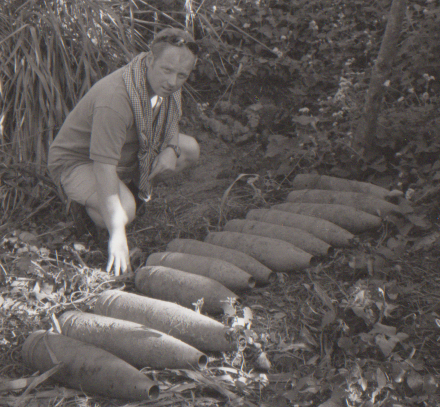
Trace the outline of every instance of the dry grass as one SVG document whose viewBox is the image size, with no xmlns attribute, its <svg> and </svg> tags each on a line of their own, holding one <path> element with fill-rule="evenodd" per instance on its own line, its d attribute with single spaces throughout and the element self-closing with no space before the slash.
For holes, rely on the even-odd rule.
<svg viewBox="0 0 440 407">
<path fill-rule="evenodd" d="M 97 80 L 125 64 L 139 52 L 148 50 L 148 41 L 156 24 L 148 24 L 149 19 L 154 22 L 154 10 L 142 11 L 143 20 L 139 20 L 139 11 L 132 2 L 91 0 L 61 1 L 5 0 L 0 5 L 0 144 L 7 162 L 32 162 L 35 166 L 34 171 L 44 173 L 48 147 L 69 111 Z"/>
</svg>

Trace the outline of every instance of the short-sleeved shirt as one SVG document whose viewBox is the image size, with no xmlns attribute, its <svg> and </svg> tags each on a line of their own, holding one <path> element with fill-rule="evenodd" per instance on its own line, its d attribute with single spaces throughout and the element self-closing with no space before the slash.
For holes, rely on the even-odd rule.
<svg viewBox="0 0 440 407">
<path fill-rule="evenodd" d="M 137 171 L 138 163 L 137 153 L 139 148 L 139 144 L 134 115 L 122 75 L 123 69 L 121 68 L 97 82 L 78 103 L 74 109 L 70 112 L 59 132 L 50 147 L 48 163 L 49 172 L 55 181 L 59 182 L 63 170 L 94 161 L 106 164 L 116 165 L 119 176 L 124 177 Z"/>
</svg>

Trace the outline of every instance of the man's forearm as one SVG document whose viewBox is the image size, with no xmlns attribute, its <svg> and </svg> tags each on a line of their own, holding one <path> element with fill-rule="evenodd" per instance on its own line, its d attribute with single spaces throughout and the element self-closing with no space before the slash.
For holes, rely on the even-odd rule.
<svg viewBox="0 0 440 407">
<path fill-rule="evenodd" d="M 97 183 L 98 200 L 100 205 L 101 214 L 110 234 L 116 232 L 125 230 L 125 225 L 129 221 L 121 203 L 119 193 L 119 179 L 116 172 L 116 166 L 105 164 L 95 162 L 93 167 Z"/>
</svg>

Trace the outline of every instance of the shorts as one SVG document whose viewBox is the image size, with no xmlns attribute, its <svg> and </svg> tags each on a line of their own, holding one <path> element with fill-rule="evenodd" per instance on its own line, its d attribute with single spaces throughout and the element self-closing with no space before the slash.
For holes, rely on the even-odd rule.
<svg viewBox="0 0 440 407">
<path fill-rule="evenodd" d="M 96 180 L 93 170 L 93 163 L 83 164 L 77 166 L 64 169 L 61 174 L 61 185 L 68 198 L 79 203 L 80 204 L 85 206 L 87 200 L 97 191 Z"/>
<path fill-rule="evenodd" d="M 96 192 L 97 192 L 96 179 L 93 169 L 93 163 L 85 163 L 75 166 L 66 168 L 62 171 L 60 179 L 62 187 L 68 198 L 84 206 L 89 198 Z M 130 169 L 130 172 L 125 168 L 118 168 L 117 171 L 119 179 L 126 184 L 133 193 L 133 189 L 135 189 L 133 182 L 136 176 L 136 172 Z"/>
</svg>

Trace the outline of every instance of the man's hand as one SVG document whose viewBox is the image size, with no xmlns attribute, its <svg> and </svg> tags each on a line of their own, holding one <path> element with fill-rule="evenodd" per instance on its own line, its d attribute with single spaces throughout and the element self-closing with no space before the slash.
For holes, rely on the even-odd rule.
<svg viewBox="0 0 440 407">
<path fill-rule="evenodd" d="M 177 159 L 175 152 L 172 148 L 165 148 L 154 160 L 152 166 L 152 170 L 150 174 L 148 179 L 151 180 L 156 176 L 163 173 L 174 171 L 176 167 Z"/>
<path fill-rule="evenodd" d="M 97 185 L 97 194 L 93 196 L 88 202 L 89 206 L 102 217 L 102 222 L 109 232 L 108 255 L 108 261 L 106 269 L 109 273 L 113 267 L 116 277 L 120 272 L 131 271 L 129 252 L 125 230 L 125 226 L 129 220 L 129 216 L 126 210 L 122 205 L 120 195 L 121 188 L 119 179 L 116 172 L 116 166 L 112 165 L 95 162 L 93 167 Z"/>
<path fill-rule="evenodd" d="M 108 263 L 106 268 L 107 272 L 111 271 L 113 266 L 114 270 L 115 276 L 119 276 L 121 270 L 123 274 L 127 271 L 131 271 L 131 267 L 128 246 L 126 237 L 125 230 L 120 231 L 115 231 L 109 236 L 108 250 L 109 258 Z"/>
</svg>

